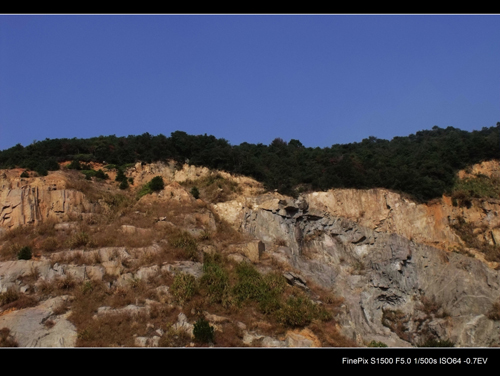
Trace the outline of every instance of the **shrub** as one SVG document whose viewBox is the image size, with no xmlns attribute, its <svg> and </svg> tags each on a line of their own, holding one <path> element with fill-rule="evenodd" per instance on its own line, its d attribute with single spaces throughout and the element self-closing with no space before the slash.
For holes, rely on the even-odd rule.
<svg viewBox="0 0 500 376">
<path fill-rule="evenodd" d="M 205 254 L 203 268 L 204 273 L 200 280 L 200 287 L 205 289 L 210 303 L 222 303 L 223 306 L 228 306 L 231 300 L 230 293 L 230 289 L 229 276 L 227 272 L 223 267 L 217 257 Z"/>
<path fill-rule="evenodd" d="M 372 340 L 368 345 L 368 347 L 388 347 L 385 343 L 378 341 Z"/>
<path fill-rule="evenodd" d="M 267 291 L 260 294 L 259 299 L 259 310 L 264 314 L 271 314 L 276 312 L 282 307 L 282 303 L 279 294 L 271 291 Z"/>
<path fill-rule="evenodd" d="M 123 190 L 127 189 L 129 186 L 128 182 L 126 179 L 122 181 L 121 182 L 119 186 L 120 189 Z"/>
<path fill-rule="evenodd" d="M 152 193 L 151 189 L 150 189 L 148 184 L 145 184 L 138 193 L 138 198 L 140 198 L 148 194 Z"/>
<path fill-rule="evenodd" d="M 66 241 L 66 245 L 71 249 L 77 248 L 78 247 L 87 246 L 90 242 L 90 237 L 86 232 L 82 231 L 81 231 L 74 234 Z"/>
<path fill-rule="evenodd" d="M 190 193 L 196 198 L 198 198 L 196 192 L 200 193 L 198 189 L 200 188 L 206 201 L 213 203 L 228 201 L 233 195 L 235 193 L 241 192 L 241 189 L 237 183 L 224 178 L 220 173 L 213 173 L 209 175 L 188 183 L 191 184 L 195 184 Z"/>
<path fill-rule="evenodd" d="M 263 285 L 262 277 L 258 271 L 251 264 L 246 262 L 243 262 L 237 265 L 236 272 L 238 277 L 238 281 L 233 289 L 233 293 L 238 303 L 240 303 L 246 300 L 258 300 L 261 294 L 262 285 Z"/>
<path fill-rule="evenodd" d="M 474 177 L 468 178 L 458 181 L 453 188 L 452 198 L 455 198 L 459 205 L 463 206 L 473 198 L 500 198 L 500 182 L 498 178 L 494 177 L 490 178 L 484 175 L 477 175 Z"/>
<path fill-rule="evenodd" d="M 197 291 L 197 284 L 195 278 L 191 274 L 181 273 L 176 275 L 172 284 L 171 289 L 172 294 L 177 302 L 178 302 L 182 305 L 193 297 Z"/>
<path fill-rule="evenodd" d="M 270 273 L 262 276 L 250 263 L 240 263 L 236 269 L 238 279 L 232 290 L 237 303 L 240 304 L 247 300 L 258 302 L 260 312 L 267 314 L 271 314 L 282 308 L 281 295 L 286 286 L 286 282 L 282 275 L 275 273 Z"/>
<path fill-rule="evenodd" d="M 144 196 L 153 192 L 155 192 L 160 191 L 164 189 L 164 185 L 163 178 L 160 176 L 156 176 L 149 182 L 142 187 L 138 194 L 139 199 L 140 198 Z"/>
<path fill-rule="evenodd" d="M 305 326 L 311 322 L 315 317 L 315 308 L 314 304 L 309 299 L 302 297 L 290 297 L 282 307 L 276 312 L 276 316 L 279 322 L 286 326 L 293 327 L 301 327 Z"/>
<path fill-rule="evenodd" d="M 214 328 L 210 325 L 208 321 L 202 318 L 201 318 L 194 324 L 193 333 L 196 341 L 204 343 L 213 343 L 214 341 Z"/>
<path fill-rule="evenodd" d="M 200 196 L 200 194 L 198 189 L 195 185 L 190 191 L 190 192 L 195 199 L 198 199 Z"/>
<path fill-rule="evenodd" d="M 103 172 L 102 169 L 99 169 L 95 174 L 96 178 L 101 179 L 109 179 L 109 175 Z"/>
<path fill-rule="evenodd" d="M 122 182 L 127 180 L 127 178 L 124 173 L 122 169 L 118 169 L 117 174 L 115 180 L 115 181 Z"/>
<path fill-rule="evenodd" d="M 195 239 L 187 231 L 181 231 L 174 234 L 169 240 L 174 247 L 184 249 L 184 256 L 188 259 L 193 261 L 197 261 L 198 257 L 197 250 L 197 243 Z"/>
<path fill-rule="evenodd" d="M 81 170 L 82 168 L 79 161 L 78 160 L 74 160 L 65 168 L 70 169 Z"/>
<path fill-rule="evenodd" d="M 426 340 L 418 345 L 417 347 L 454 347 L 454 343 L 452 341 L 448 340 L 438 340 L 434 338 L 432 338 Z"/>
<path fill-rule="evenodd" d="M 158 345 L 160 347 L 186 347 L 191 341 L 191 337 L 186 330 L 175 330 L 170 326 L 168 329 L 160 339 Z"/>
<path fill-rule="evenodd" d="M 160 176 L 156 176 L 148 183 L 151 190 L 155 192 L 160 191 L 164 189 L 164 182 L 162 177 Z"/>
<path fill-rule="evenodd" d="M 30 247 L 28 246 L 23 246 L 17 255 L 17 258 L 20 260 L 30 260 L 32 257 L 32 251 Z"/>
<path fill-rule="evenodd" d="M 48 174 L 48 170 L 42 167 L 38 166 L 35 168 L 35 172 L 39 175 L 37 176 L 47 176 Z"/>
<path fill-rule="evenodd" d="M 297 296 L 290 296 L 285 303 L 280 305 L 282 306 L 273 313 L 275 319 L 283 325 L 289 327 L 303 327 L 310 324 L 313 320 L 324 321 L 324 322 L 332 320 L 333 316 L 331 312 L 321 305 L 313 302 L 308 297 L 301 294 Z"/>
<path fill-rule="evenodd" d="M 56 237 L 51 236 L 43 240 L 43 241 L 40 246 L 40 249 L 45 252 L 51 252 L 55 251 L 58 247 L 59 245 Z"/>
<path fill-rule="evenodd" d="M 96 176 L 96 171 L 91 169 L 92 170 L 82 170 L 81 172 L 85 175 L 85 179 L 87 180 L 91 180 L 92 177 Z"/>
<path fill-rule="evenodd" d="M 0 294 L 0 306 L 3 305 L 11 303 L 19 299 L 20 296 L 18 291 L 14 288 L 13 287 L 9 287 L 6 292 Z"/>
</svg>

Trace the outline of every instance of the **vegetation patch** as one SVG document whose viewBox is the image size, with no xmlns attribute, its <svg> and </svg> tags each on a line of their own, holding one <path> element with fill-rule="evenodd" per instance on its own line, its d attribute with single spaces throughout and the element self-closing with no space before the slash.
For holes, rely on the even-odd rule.
<svg viewBox="0 0 500 376">
<path fill-rule="evenodd" d="M 410 320 L 410 316 L 406 314 L 399 310 L 383 309 L 382 324 L 390 329 L 400 338 L 404 340 L 409 341 L 409 336 L 407 332 L 407 325 Z"/>
<path fill-rule="evenodd" d="M 214 328 L 210 325 L 208 321 L 203 318 L 201 318 L 194 324 L 193 333 L 196 341 L 203 343 L 213 343 L 214 341 Z"/>
<path fill-rule="evenodd" d="M 4 327 L 0 329 L 0 347 L 18 347 L 18 343 L 10 333 L 10 329 Z"/>
<path fill-rule="evenodd" d="M 466 247 L 475 249 L 484 254 L 486 260 L 500 262 L 500 245 L 492 245 L 482 241 L 478 239 L 478 235 L 474 233 L 476 227 L 471 223 L 466 222 L 463 217 L 459 216 L 456 223 L 451 226 L 465 243 Z M 467 255 L 469 254 L 463 252 Z"/>
<path fill-rule="evenodd" d="M 490 310 L 487 315 L 487 316 L 490 320 L 499 321 L 500 321 L 500 302 L 495 302 Z"/>
<path fill-rule="evenodd" d="M 23 246 L 19 251 L 17 255 L 18 260 L 30 260 L 32 257 L 32 252 L 31 247 L 27 246 Z"/>
<path fill-rule="evenodd" d="M 387 344 L 384 343 L 379 341 L 372 340 L 367 346 L 370 347 L 388 347 Z"/>
<path fill-rule="evenodd" d="M 190 189 L 190 192 L 194 198 L 201 198 L 208 202 L 213 203 L 225 202 L 233 198 L 237 194 L 241 193 L 242 191 L 241 187 L 235 182 L 225 178 L 218 172 L 211 172 L 209 175 L 193 181 L 189 179 L 181 184 Z"/>
<path fill-rule="evenodd" d="M 198 260 L 198 253 L 197 242 L 195 238 L 189 233 L 185 231 L 176 231 L 169 237 L 169 241 L 172 246 L 183 250 L 185 258 L 189 260 L 196 261 Z"/>
<path fill-rule="evenodd" d="M 458 180 L 455 184 L 452 191 L 452 202 L 455 206 L 466 207 L 470 208 L 473 199 L 486 198 L 492 198 L 496 199 L 500 198 L 500 178 L 496 177 L 490 177 L 480 174 L 479 174 L 474 177 Z"/>
<path fill-rule="evenodd" d="M 148 194 L 150 194 L 154 192 L 158 192 L 164 189 L 164 182 L 162 177 L 160 176 L 156 176 L 149 182 L 142 187 L 138 194 L 138 198 L 140 198 Z"/>
<path fill-rule="evenodd" d="M 171 292 L 177 302 L 181 305 L 190 300 L 196 293 L 198 289 L 198 285 L 194 276 L 186 273 L 180 273 L 175 276 L 173 283 L 171 287 Z"/>
<path fill-rule="evenodd" d="M 431 129 L 419 131 L 406 137 L 395 137 L 390 141 L 371 136 L 359 142 L 347 144 L 338 144 L 323 148 L 305 147 L 299 140 L 293 139 L 288 142 L 278 137 L 268 145 L 243 143 L 239 145 L 232 145 L 226 140 L 209 135 L 190 135 L 181 131 L 172 132 L 170 136 L 145 134 L 125 137 L 103 136 L 86 139 L 46 139 L 24 147 L 20 144 L 0 152 L 0 168 L 18 167 L 31 170 L 43 175 L 50 171 L 59 169 L 58 163 L 64 160 L 106 162 L 115 166 L 124 166 L 141 161 L 145 162 L 174 160 L 177 166 L 188 160 L 190 164 L 252 177 L 261 182 L 270 190 L 277 189 L 280 193 L 295 195 L 302 189 L 323 190 L 334 188 L 355 188 L 360 189 L 380 187 L 410 194 L 414 199 L 424 201 L 439 197 L 454 187 L 456 173 L 467 166 L 486 160 L 500 159 L 499 138 L 499 127 L 495 126 L 469 132 L 452 127 L 442 128 L 435 126 Z M 223 197 L 232 190 L 214 176 L 214 200 L 227 200 Z M 197 184 L 200 189 L 203 199 L 203 188 Z M 218 197 L 220 188 L 223 194 Z"/>
<path fill-rule="evenodd" d="M 309 324 L 316 319 L 323 321 L 328 321 L 332 319 L 332 314 L 319 305 L 312 302 L 311 300 L 304 296 L 293 296 L 288 299 L 276 313 L 277 320 L 284 325 L 288 327 L 303 327 Z"/>
<path fill-rule="evenodd" d="M 429 338 L 419 344 L 417 347 L 453 347 L 455 346 L 454 342 L 453 342 L 449 340 L 442 340 L 434 338 Z"/>
<path fill-rule="evenodd" d="M 161 347 L 185 347 L 191 343 L 192 339 L 190 335 L 186 331 L 182 330 L 174 330 L 170 324 L 167 329 L 160 339 L 158 346 Z"/>
<path fill-rule="evenodd" d="M 223 305 L 226 308 L 232 304 L 229 274 L 224 267 L 220 256 L 214 255 L 204 254 L 203 267 L 204 273 L 200 280 L 200 287 L 206 292 L 204 292 L 210 304 L 218 303 Z"/>
</svg>

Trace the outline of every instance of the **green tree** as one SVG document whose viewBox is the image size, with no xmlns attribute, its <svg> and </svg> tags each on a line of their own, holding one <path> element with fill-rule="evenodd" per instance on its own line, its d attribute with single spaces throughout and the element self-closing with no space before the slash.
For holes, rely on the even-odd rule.
<svg viewBox="0 0 500 376">
<path fill-rule="evenodd" d="M 160 191 L 164 189 L 164 182 L 162 177 L 160 176 L 155 176 L 149 183 L 149 187 L 151 190 L 152 191 Z"/>
<path fill-rule="evenodd" d="M 127 180 L 127 178 L 124 173 L 122 169 L 120 168 L 119 167 L 115 181 L 122 182 Z"/>
</svg>

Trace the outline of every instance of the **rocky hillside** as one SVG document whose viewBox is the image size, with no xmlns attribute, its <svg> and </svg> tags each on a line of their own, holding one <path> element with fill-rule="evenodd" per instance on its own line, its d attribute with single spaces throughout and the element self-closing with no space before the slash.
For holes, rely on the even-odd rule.
<svg viewBox="0 0 500 376">
<path fill-rule="evenodd" d="M 105 170 L 109 179 L 85 178 L 82 173 L 65 169 L 42 176 L 21 176 L 23 169 L 0 170 L 0 346 L 89 346 L 188 346 L 261 347 L 392 346 L 405 347 L 426 345 L 493 346 L 500 345 L 500 199 L 475 194 L 476 188 L 459 189 L 451 196 L 420 205 L 399 194 L 383 189 L 360 190 L 343 189 L 306 193 L 296 199 L 267 191 L 253 179 L 186 165 L 136 163 L 125 171 L 130 187 L 119 190 L 115 170 L 94 163 L 91 168 Z M 493 184 L 500 175 L 499 162 L 489 161 L 461 172 L 459 177 L 469 184 Z M 161 175 L 165 186 L 152 190 L 149 182 Z"/>
</svg>

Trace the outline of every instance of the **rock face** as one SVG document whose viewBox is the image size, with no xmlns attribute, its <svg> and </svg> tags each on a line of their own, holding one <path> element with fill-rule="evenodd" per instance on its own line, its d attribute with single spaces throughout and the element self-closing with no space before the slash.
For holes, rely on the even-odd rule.
<svg viewBox="0 0 500 376">
<path fill-rule="evenodd" d="M 236 224 L 241 230 L 266 243 L 266 250 L 279 242 L 281 253 L 275 252 L 274 256 L 285 259 L 306 278 L 345 297 L 346 311 L 342 322 L 344 332 L 361 345 L 372 340 L 382 341 L 391 346 L 405 346 L 418 345 L 431 336 L 452 341 L 458 346 L 496 346 L 500 344 L 499 323 L 488 319 L 486 315 L 494 303 L 500 300 L 500 274 L 479 260 L 433 247 L 428 244 L 445 245 L 460 241 L 448 224 L 448 215 L 454 211 L 445 205 L 439 208 L 413 204 L 393 193 L 383 190 L 357 191 L 350 189 L 311 194 L 296 200 L 275 194 L 255 198 L 252 204 L 244 206 L 233 202 L 233 207 L 241 207 L 239 215 L 232 214 Z"/>
<path fill-rule="evenodd" d="M 65 189 L 66 183 L 62 173 L 58 172 L 53 173 L 46 177 L 40 177 L 25 179 L 14 176 L 7 176 L 20 171 L 10 170 L 6 172 L 2 170 L 5 177 L 0 179 L 0 227 L 9 228 L 30 224 L 36 224 L 42 221 L 49 219 L 63 220 L 68 218 L 71 214 L 78 215 L 82 213 L 89 213 L 97 211 L 97 205 L 90 202 L 82 192 L 72 189 Z"/>
<path fill-rule="evenodd" d="M 15 339 L 19 347 L 75 347 L 77 337 L 76 328 L 66 319 L 66 315 L 55 315 L 54 310 L 63 303 L 69 297 L 61 296 L 44 301 L 35 307 L 19 310 L 0 317 L 0 328 L 8 328 Z"/>
<path fill-rule="evenodd" d="M 249 191 L 234 200 L 212 205 L 213 212 L 206 210 L 179 217 L 179 225 L 174 225 L 161 216 L 155 226 L 168 228 L 178 226 L 197 238 L 217 230 L 217 215 L 250 238 L 241 243 L 227 245 L 225 251 L 234 261 L 248 260 L 258 265 L 266 254 L 291 268 L 284 275 L 288 282 L 308 293 L 310 281 L 344 298 L 344 306 L 338 318 L 342 333 L 363 346 L 373 340 L 400 347 L 416 346 L 431 338 L 451 341 L 462 347 L 500 346 L 500 321 L 490 319 L 488 314 L 494 304 L 500 302 L 500 274 L 497 263 L 453 252 L 453 248 L 464 245 L 452 226 L 462 219 L 475 226 L 474 233 L 482 242 L 492 245 L 500 244 L 500 200 L 488 199 L 474 200 L 469 207 L 452 206 L 452 199 L 445 197 L 430 204 L 417 204 L 396 193 L 383 189 L 360 190 L 342 189 L 305 194 L 296 199 L 275 193 L 247 195 L 250 191 L 255 192 L 258 186 L 240 177 L 240 184 L 248 183 Z M 199 279 L 203 273 L 202 263 L 188 261 L 126 270 L 140 255 L 160 253 L 160 247 L 156 244 L 142 249 L 114 247 L 83 251 L 75 250 L 52 254 L 52 260 L 8 261 L 0 263 L 0 294 L 12 289 L 23 294 L 30 287 L 22 281 L 36 274 L 42 282 L 70 276 L 76 281 L 103 280 L 104 276 L 113 277 L 118 287 L 142 280 L 147 281 L 162 273 L 188 273 Z M 20 179 L 20 171 L 9 170 L 0 177 L 0 230 L 6 231 L 17 226 L 35 224 L 52 218 L 64 222 L 57 225 L 55 230 L 71 230 L 73 225 L 67 218 L 74 214 L 99 212 L 99 205 L 89 201 L 82 192 L 66 187 L 63 173 L 55 173 L 43 178 Z M 48 300 L 38 306 L 1 314 L 0 327 L 8 327 L 20 346 L 73 346 L 76 340 L 75 330 L 63 315 L 56 315 L 53 308 L 62 301 Z M 176 205 L 194 205 L 198 202 L 177 182 L 197 179 L 211 172 L 207 169 L 185 166 L 179 170 L 172 164 L 139 165 L 129 171 L 136 184 L 144 184 L 159 174 L 169 182 L 162 192 L 141 198 L 141 205 L 153 204 L 158 200 L 173 200 Z M 319 341 L 311 332 L 288 333 L 286 338 L 272 338 L 244 330 L 243 343 L 272 347 L 318 347 Z M 151 229 L 121 224 L 120 232 L 145 237 Z M 158 346 L 158 336 L 137 337 L 137 346 Z M 472 169 L 485 174 L 499 163 L 493 162 Z M 190 330 L 190 323 L 180 314 L 176 328 Z M 89 259 L 78 265 L 71 264 L 71 258 Z M 216 247 L 206 245 L 207 253 L 217 252 Z M 168 286 L 161 286 L 162 295 L 168 297 Z M 99 314 L 109 314 L 109 307 L 102 307 Z M 130 304 L 129 310 L 141 309 Z"/>
</svg>

